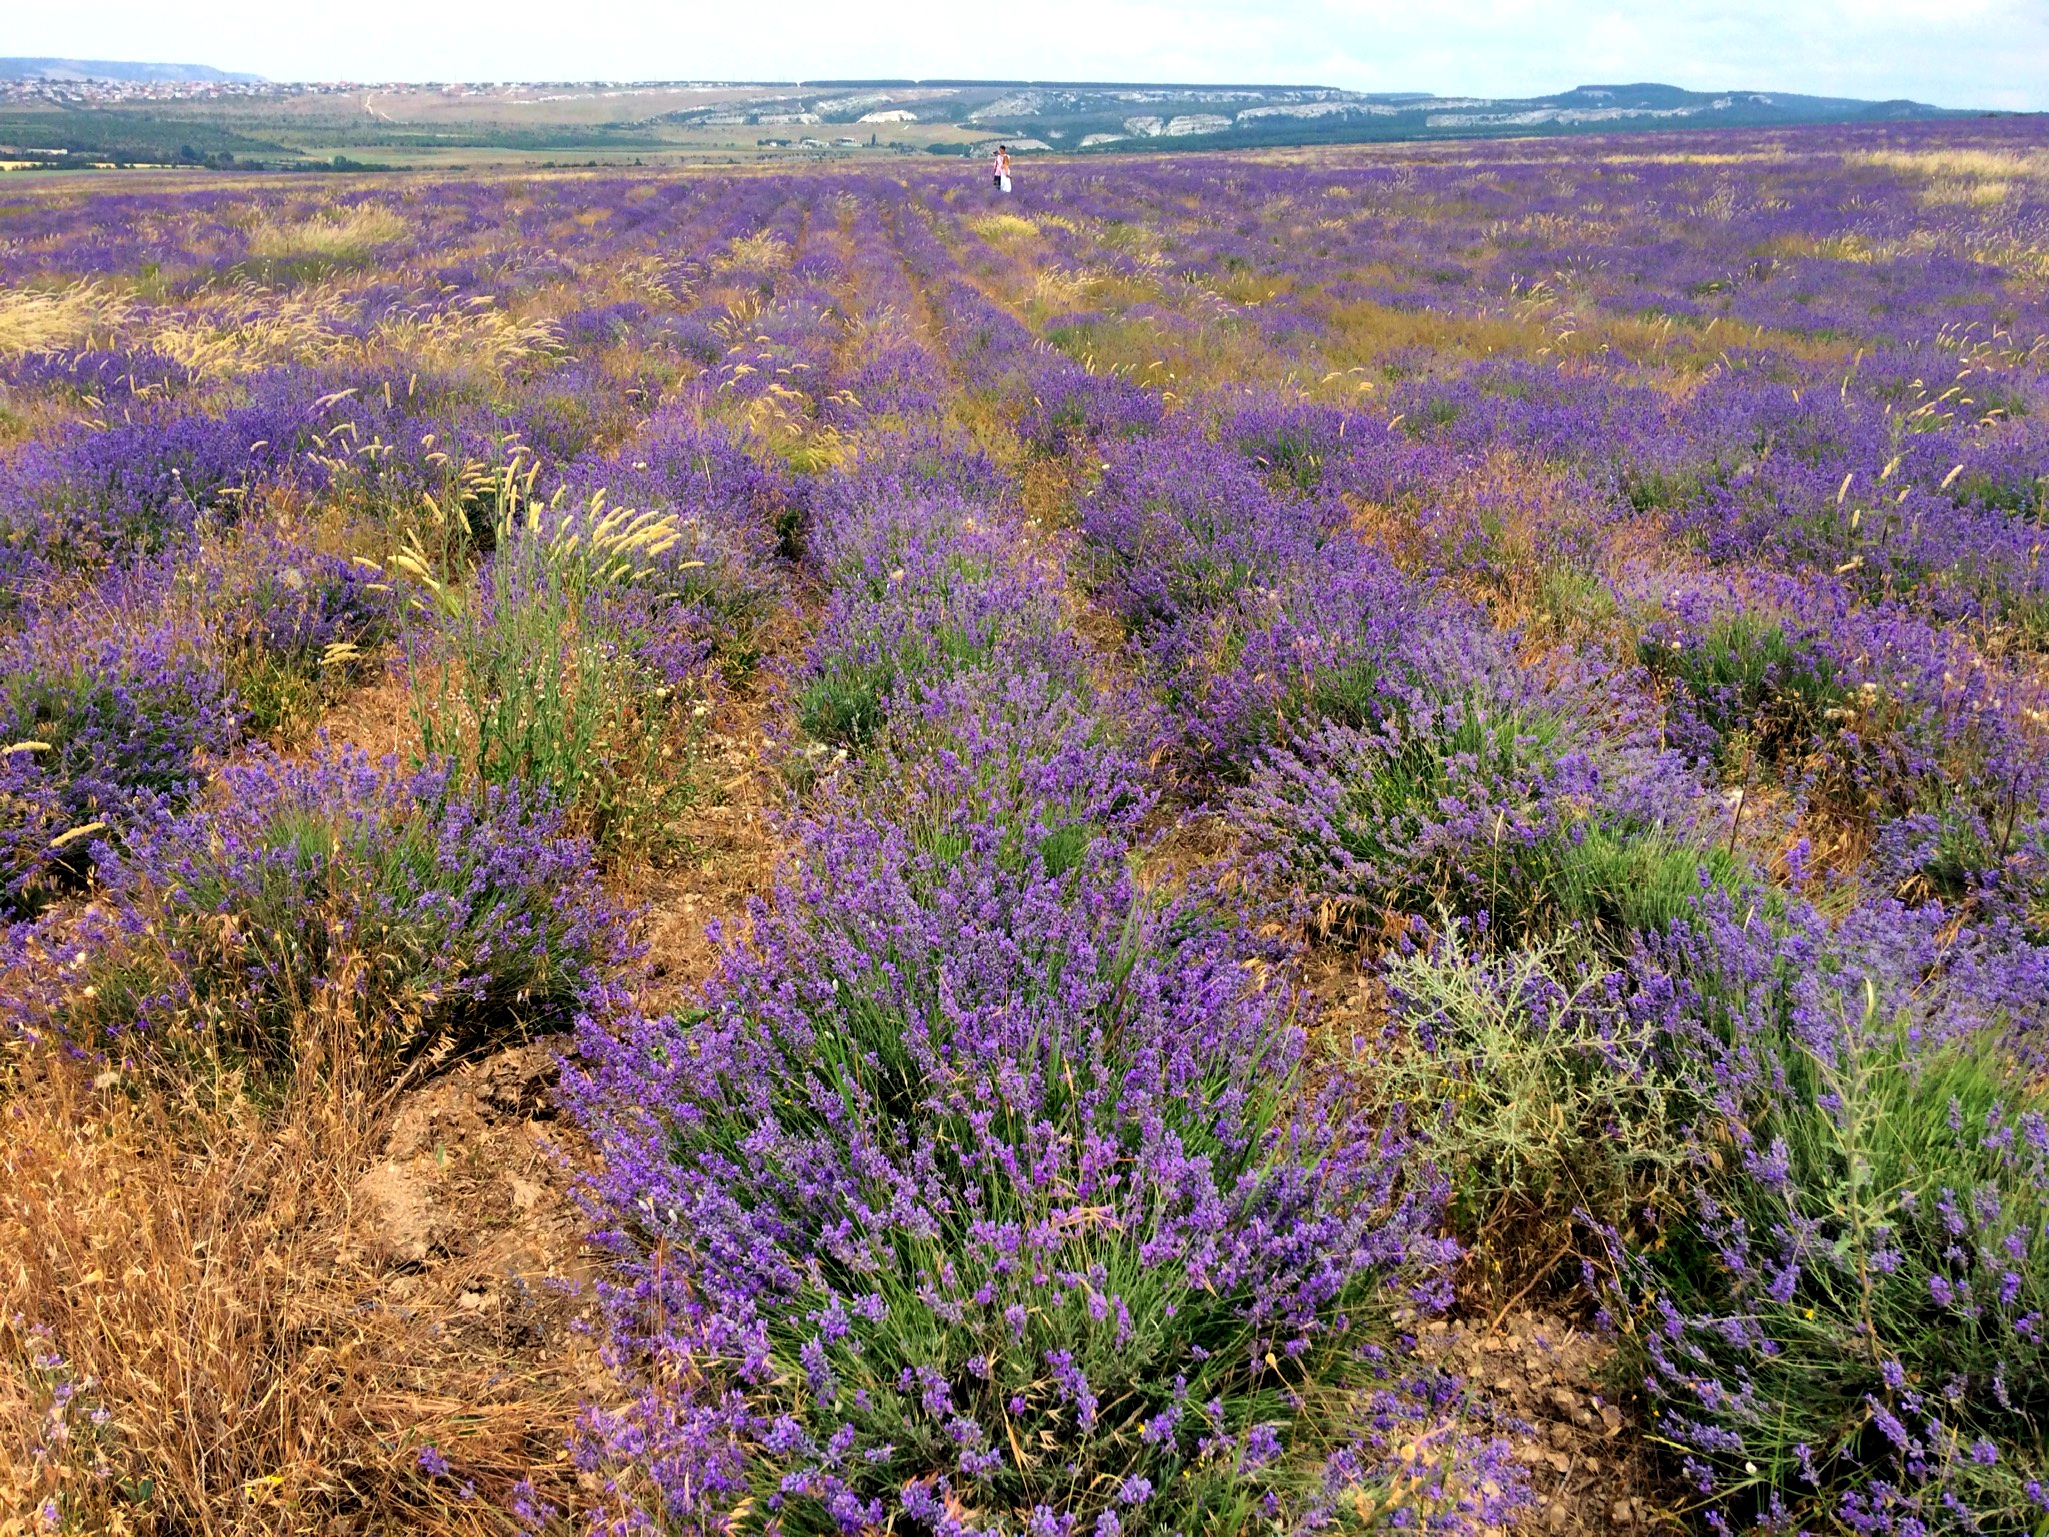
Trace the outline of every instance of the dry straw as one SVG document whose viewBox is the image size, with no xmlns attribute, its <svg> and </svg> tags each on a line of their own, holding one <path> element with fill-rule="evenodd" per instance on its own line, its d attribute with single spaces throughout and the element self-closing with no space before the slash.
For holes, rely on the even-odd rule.
<svg viewBox="0 0 2049 1537">
<path fill-rule="evenodd" d="M 385 1134 L 396 1089 L 375 1046 L 357 1026 L 342 977 L 294 1035 L 301 1053 L 288 1084 L 260 1085 L 195 1046 L 176 1074 L 130 1063 L 123 1071 L 17 1041 L 5 1059 L 7 1135 L 0 1151 L 0 1535 L 48 1530 L 44 1512 L 61 1512 L 65 1530 L 226 1534 L 338 1530 L 473 1533 L 501 1530 L 514 1483 L 532 1475 L 545 1490 L 567 1476 L 558 1456 L 576 1408 L 576 1384 L 543 1379 L 531 1364 L 456 1326 L 465 1278 L 456 1264 L 399 1308 L 384 1292 L 370 1216 L 356 1209 L 355 1188 Z M 435 1479 L 421 1465 L 424 1447 L 442 1452 L 456 1476 Z"/>
</svg>

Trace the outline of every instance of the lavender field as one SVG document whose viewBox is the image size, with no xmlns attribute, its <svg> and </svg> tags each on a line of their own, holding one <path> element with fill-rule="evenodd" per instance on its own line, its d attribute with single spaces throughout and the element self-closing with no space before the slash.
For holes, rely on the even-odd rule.
<svg viewBox="0 0 2049 1537">
<path fill-rule="evenodd" d="M 770 175 L 43 184 L 0 208 L 0 1533 L 763 1532 L 1039 1537 L 1359 1531 L 2043 1532 L 2049 1506 L 2049 128 L 2016 120 L 1025 164 L 1001 201 L 979 167 Z"/>
</svg>

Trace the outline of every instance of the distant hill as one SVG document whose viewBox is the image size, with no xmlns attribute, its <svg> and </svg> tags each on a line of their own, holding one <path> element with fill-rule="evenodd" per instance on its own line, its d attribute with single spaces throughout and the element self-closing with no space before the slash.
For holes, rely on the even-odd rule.
<svg viewBox="0 0 2049 1537">
<path fill-rule="evenodd" d="M 1931 118 L 1952 115 L 1944 109 L 1906 100 L 1874 101 L 1749 90 L 1698 92 L 1656 83 L 1585 85 L 1553 95 L 1528 98 L 1447 97 L 1423 93 L 1362 93 L 1317 86 L 1089 84 L 1014 82 L 833 82 L 808 82 L 803 89 L 837 94 L 814 108 L 830 123 L 840 103 L 911 100 L 922 90 L 944 92 L 946 108 L 931 102 L 920 120 L 948 118 L 998 134 L 1022 135 L 1043 146 L 1109 150 L 1521 135 L 1659 128 L 1742 126 Z"/>
<path fill-rule="evenodd" d="M 1425 93 L 1366 93 L 1312 85 L 934 80 L 832 80 L 732 88 L 733 92 L 761 91 L 759 105 L 732 99 L 669 117 L 684 124 L 899 122 L 945 127 L 1022 149 L 1106 152 L 1623 131 L 1643 129 L 1781 125 L 1933 118 L 1959 114 L 1911 100 L 1875 101 L 1750 90 L 1699 92 L 1657 83 L 1586 85 L 1552 95 L 1527 98 L 1451 97 Z"/>
<path fill-rule="evenodd" d="M 1756 129 L 1967 116 L 1913 101 L 1872 101 L 1757 90 L 1693 91 L 1658 83 L 1594 84 L 1523 99 L 1353 90 L 1324 85 L 966 80 L 419 82 L 271 81 L 197 65 L 49 59 L 0 59 L 0 140 L 11 160 L 54 169 L 86 164 L 317 170 L 445 165 L 456 151 L 465 165 L 638 165 L 916 154 L 985 156 L 1000 142 L 1016 153 L 1122 154 L 1726 128 Z"/>
<path fill-rule="evenodd" d="M 1432 126 L 1505 127 L 1552 124 L 1574 126 L 1599 123 L 1699 119 L 1706 124 L 1891 120 L 1954 115 L 1945 109 L 1904 99 L 1878 101 L 1747 90 L 1695 92 L 1655 82 L 1618 85 L 1585 85 L 1555 95 L 1528 99 L 1410 99 L 1403 107 L 1439 118 L 1449 114 L 1471 120 Z"/>
<path fill-rule="evenodd" d="M 264 77 L 255 74 L 230 72 L 199 64 L 39 58 L 0 58 L 0 79 L 19 80 L 241 83 L 261 83 Z"/>
</svg>

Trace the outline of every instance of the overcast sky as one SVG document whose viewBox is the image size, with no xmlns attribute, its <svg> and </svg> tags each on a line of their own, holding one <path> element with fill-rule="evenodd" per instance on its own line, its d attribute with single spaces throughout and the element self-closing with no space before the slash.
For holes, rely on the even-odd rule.
<svg viewBox="0 0 2049 1537">
<path fill-rule="evenodd" d="M 1534 95 L 1582 84 L 1656 80 L 1701 89 L 1754 88 L 1877 98 L 1908 97 L 1947 106 L 2049 110 L 2049 0 L 1637 0 L 1632 5 L 1580 0 L 1029 0 L 1014 4 L 916 0 L 356 0 L 343 4 L 280 4 L 275 0 L 96 0 L 96 4 L 9 4 L 0 50 L 11 55 L 194 61 L 286 79 L 424 80 L 613 79 L 791 79 L 895 76 L 1331 84 L 1355 89 Z"/>
</svg>

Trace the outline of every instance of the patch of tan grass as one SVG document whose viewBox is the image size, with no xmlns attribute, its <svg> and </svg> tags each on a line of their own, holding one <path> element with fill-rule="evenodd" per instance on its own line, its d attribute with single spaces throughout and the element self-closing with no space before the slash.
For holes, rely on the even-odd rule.
<svg viewBox="0 0 2049 1537">
<path fill-rule="evenodd" d="M 1030 219 L 1010 213 L 997 213 L 977 217 L 966 221 L 969 228 L 986 241 L 1001 243 L 1036 236 L 1039 232 L 1038 226 Z"/>
<path fill-rule="evenodd" d="M 1059 267 L 1045 267 L 1035 273 L 1030 291 L 1030 301 L 1049 310 L 1069 309 L 1081 303 L 1091 290 L 1092 280 L 1088 273 L 1069 271 Z"/>
<path fill-rule="evenodd" d="M 308 1025 L 291 1085 L 262 1093 L 220 1061 L 189 1060 L 180 1073 L 92 1062 L 16 1041 L 0 1061 L 0 1409 L 0 1512 L 55 1511 L 57 1526 L 0 1522 L 0 1530 L 233 1534 L 343 1530 L 501 1533 L 515 1483 L 530 1476 L 560 1500 L 569 1487 L 559 1454 L 575 1411 L 575 1385 L 553 1382 L 459 1328 L 455 1306 L 396 1307 L 379 1297 L 374 1235 L 356 1209 L 356 1189 L 388 1121 L 393 1090 L 385 1066 L 368 1059 L 343 1004 Z M 446 1458 L 452 1476 L 435 1478 L 420 1463 L 427 1446 Z"/>
<path fill-rule="evenodd" d="M 1786 153 L 1782 146 L 1773 146 L 1758 151 L 1742 152 L 1655 153 L 1643 154 L 1617 153 L 1602 155 L 1599 159 L 1601 164 L 1626 166 L 1630 164 L 1720 166 L 1742 165 L 1785 160 Z"/>
<path fill-rule="evenodd" d="M 2003 204 L 2021 182 L 2049 177 L 2049 151 L 2019 152 L 1956 148 L 1918 151 L 1874 151 L 1846 156 L 1846 163 L 1885 170 L 1922 179 L 1918 200 L 1927 206 L 1986 207 Z"/>
<path fill-rule="evenodd" d="M 2049 244 L 2011 236 L 1974 246 L 1970 253 L 1973 259 L 2006 269 L 2015 279 L 2034 284 L 2049 284 Z"/>
<path fill-rule="evenodd" d="M 251 227 L 248 250 L 253 257 L 270 260 L 308 260 L 359 261 L 405 236 L 410 227 L 400 214 L 379 204 L 365 204 L 347 209 L 337 209 L 300 220 L 283 222 L 263 221 Z"/>
<path fill-rule="evenodd" d="M 1846 165 L 1876 168 L 1937 179 L 2010 180 L 2017 177 L 2049 175 L 2049 152 L 2033 151 L 2025 153 L 1966 148 L 1915 151 L 1885 150 L 1852 153 L 1844 157 Z"/>
<path fill-rule="evenodd" d="M 158 352 L 205 374 L 234 374 L 294 359 L 324 356 L 335 348 L 342 321 L 353 311 L 345 294 L 325 284 L 309 286 L 286 296 L 248 292 L 224 294 L 213 302 L 189 305 L 151 315 L 136 325 L 136 337 Z"/>
<path fill-rule="evenodd" d="M 727 271 L 738 269 L 777 271 L 786 266 L 791 258 L 790 247 L 776 231 L 763 229 L 750 236 L 736 237 L 729 242 L 727 250 L 712 262 L 715 271 Z"/>
<path fill-rule="evenodd" d="M 78 344 L 96 332 L 116 330 L 126 322 L 133 308 L 132 298 L 89 282 L 55 291 L 0 288 L 0 357 Z"/>
<path fill-rule="evenodd" d="M 1988 206 L 2002 204 L 2012 192 L 2013 183 L 2005 180 L 1974 180 L 1966 178 L 1945 178 L 1930 182 L 1919 195 L 1923 204 L 1934 205 Z"/>
<path fill-rule="evenodd" d="M 500 372 L 527 357 L 556 349 L 560 344 L 555 326 L 547 320 L 523 320 L 481 297 L 464 308 L 395 317 L 377 325 L 365 353 L 384 347 L 424 366 L 455 369 L 468 367 Z"/>
<path fill-rule="evenodd" d="M 433 369 L 501 371 L 535 354 L 553 350 L 560 344 L 552 321 L 517 317 L 483 296 L 449 309 L 396 314 L 381 321 L 363 336 L 351 326 L 357 308 L 351 295 L 331 285 L 315 285 L 284 295 L 248 290 L 207 306 L 194 305 L 152 316 L 134 327 L 133 334 L 155 350 L 209 376 L 233 375 L 289 362 L 387 363 L 403 371 Z"/>
</svg>

